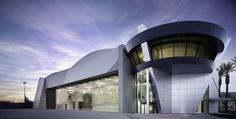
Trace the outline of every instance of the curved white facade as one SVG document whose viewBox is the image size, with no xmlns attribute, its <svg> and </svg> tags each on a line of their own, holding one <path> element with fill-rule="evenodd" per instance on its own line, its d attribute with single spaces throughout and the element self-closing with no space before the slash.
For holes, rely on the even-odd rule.
<svg viewBox="0 0 236 119">
<path fill-rule="evenodd" d="M 46 77 L 46 82 L 47 88 L 52 88 L 57 86 L 64 85 L 70 83 L 71 83 L 85 79 L 96 76 L 104 74 L 118 70 L 118 48 L 113 48 L 115 49 L 105 49 L 96 51 L 89 54 L 82 58 L 75 64 L 70 68 L 66 70 L 54 73 Z"/>
<path fill-rule="evenodd" d="M 217 89 L 212 78 L 216 73 L 214 65 L 218 63 L 220 56 L 227 46 L 223 45 L 229 39 L 223 28 L 217 25 L 211 23 L 198 21 L 187 21 L 167 24 L 149 29 L 139 34 L 133 38 L 126 45 L 121 45 L 117 48 L 100 50 L 93 52 L 82 58 L 74 65 L 70 68 L 59 72 L 54 73 L 43 79 L 39 80 L 38 88 L 36 94 L 34 108 L 54 108 L 59 107 L 56 103 L 59 99 L 60 88 L 64 90 L 64 96 L 60 101 L 60 108 L 67 109 L 74 109 L 79 110 L 83 109 L 99 111 L 106 111 L 110 109 L 114 111 L 122 112 L 141 113 L 184 113 L 207 112 L 218 112 L 217 93 Z M 108 77 L 118 77 L 117 81 L 110 81 L 114 79 Z M 110 99 L 105 101 L 101 96 Z M 154 48 L 158 51 L 154 53 Z"/>
</svg>

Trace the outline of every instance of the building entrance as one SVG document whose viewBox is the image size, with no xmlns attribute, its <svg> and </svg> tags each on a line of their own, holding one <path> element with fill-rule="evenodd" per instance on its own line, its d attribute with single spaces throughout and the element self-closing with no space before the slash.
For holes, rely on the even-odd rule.
<svg viewBox="0 0 236 119">
<path fill-rule="evenodd" d="M 153 86 L 152 81 L 150 81 L 148 69 L 146 69 L 137 73 L 136 78 L 135 86 L 136 98 L 136 113 L 148 114 L 151 113 L 157 113 L 158 111 L 156 105 L 156 100 L 153 91 Z"/>
</svg>

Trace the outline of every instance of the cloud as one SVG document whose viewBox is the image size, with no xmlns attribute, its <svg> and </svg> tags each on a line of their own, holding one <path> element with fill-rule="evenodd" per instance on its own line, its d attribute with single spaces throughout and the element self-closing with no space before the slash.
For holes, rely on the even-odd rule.
<svg viewBox="0 0 236 119">
<path fill-rule="evenodd" d="M 13 1 L 0 1 L 0 28 L 0 79 L 0 83 L 11 87 L 7 88 L 0 85 L 0 91 L 5 91 L 19 84 L 21 86 L 21 82 L 27 80 L 29 87 L 29 92 L 32 100 L 33 99 L 38 77 L 45 77 L 52 73 L 69 68 L 81 58 L 87 54 L 99 49 L 110 48 L 114 48 L 121 44 L 126 44 L 128 40 L 137 34 L 137 25 L 144 24 L 150 28 L 165 23 L 182 20 L 187 17 L 196 15 L 191 15 L 192 7 L 189 1 L 180 1 L 172 0 L 167 2 L 163 1 L 152 1 L 148 2 L 144 1 L 126 1 L 125 3 L 122 1 L 103 2 L 93 1 L 49 1 Z M 12 95 L 6 96 L 8 92 L 0 92 L 0 98 L 8 99 L 22 95 L 20 91 L 16 91 L 17 93 L 8 93 Z M 202 14 L 205 9 L 198 10 L 198 14 Z M 20 90 L 20 86 L 19 88 L 13 90 Z"/>
</svg>

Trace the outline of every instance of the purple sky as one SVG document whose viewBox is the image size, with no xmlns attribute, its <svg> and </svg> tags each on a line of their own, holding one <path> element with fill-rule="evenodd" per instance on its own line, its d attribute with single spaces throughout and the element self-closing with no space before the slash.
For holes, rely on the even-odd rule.
<svg viewBox="0 0 236 119">
<path fill-rule="evenodd" d="M 23 101 L 23 81 L 27 81 L 27 95 L 33 101 L 39 77 L 45 77 L 54 72 L 68 68 L 85 55 L 93 51 L 100 49 L 116 47 L 120 44 L 125 44 L 131 38 L 138 33 L 137 26 L 143 24 L 150 28 L 165 23 L 187 20 L 200 20 L 212 22 L 220 25 L 226 29 L 232 39 L 223 58 L 222 62 L 228 61 L 234 56 L 236 56 L 236 2 L 232 0 L 199 0 L 195 1 L 185 0 L 130 0 L 85 0 L 81 1 L 77 0 L 42 0 L 38 1 L 34 0 L 1 0 L 0 3 L 0 100 Z M 230 91 L 236 91 L 236 72 L 232 73 Z"/>
</svg>

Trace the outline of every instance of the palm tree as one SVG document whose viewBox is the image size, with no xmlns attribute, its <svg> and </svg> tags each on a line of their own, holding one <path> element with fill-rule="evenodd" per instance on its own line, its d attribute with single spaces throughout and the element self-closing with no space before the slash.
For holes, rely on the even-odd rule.
<svg viewBox="0 0 236 119">
<path fill-rule="evenodd" d="M 217 68 L 218 74 L 219 80 L 218 81 L 218 85 L 219 89 L 218 92 L 220 98 L 221 96 L 221 87 L 222 81 L 222 77 L 224 74 L 223 64 L 222 64 Z"/>
<path fill-rule="evenodd" d="M 235 55 L 233 59 L 231 59 L 234 65 L 236 65 L 236 57 Z"/>
<path fill-rule="evenodd" d="M 229 63 L 223 63 L 222 66 L 224 70 L 225 76 L 226 91 L 226 98 L 228 98 L 228 86 L 230 82 L 230 77 L 229 73 L 233 72 L 234 70 L 235 72 L 235 68 L 236 66 L 231 62 L 227 62 Z"/>
</svg>

